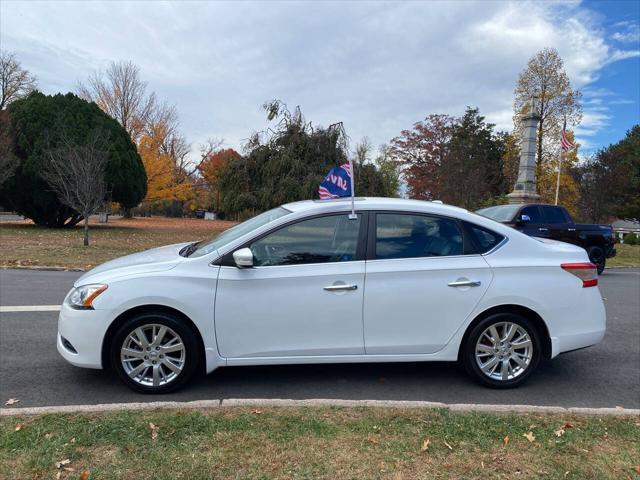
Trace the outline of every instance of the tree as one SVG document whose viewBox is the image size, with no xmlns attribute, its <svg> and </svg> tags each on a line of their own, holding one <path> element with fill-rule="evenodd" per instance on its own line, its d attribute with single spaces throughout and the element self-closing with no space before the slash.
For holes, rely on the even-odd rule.
<svg viewBox="0 0 640 480">
<path fill-rule="evenodd" d="M 241 156 L 238 152 L 231 148 L 214 150 L 210 148 L 203 148 L 203 159 L 198 168 L 199 171 L 215 199 L 214 209 L 220 209 L 221 201 L 221 193 L 220 182 L 221 178 L 224 174 L 225 169 L 234 161 L 240 160 Z M 214 142 L 210 140 L 209 147 Z"/>
<path fill-rule="evenodd" d="M 276 121 L 276 125 L 265 132 L 254 133 L 245 146 L 246 155 L 238 159 L 232 159 L 219 180 L 222 208 L 225 213 L 242 217 L 289 202 L 317 197 L 317 188 L 331 166 L 347 162 L 346 134 L 340 123 L 324 128 L 315 128 L 305 120 L 299 108 L 291 112 L 284 103 L 274 100 L 263 105 L 269 120 Z"/>
<path fill-rule="evenodd" d="M 448 115 L 430 115 L 423 121 L 415 123 L 412 130 L 403 130 L 400 135 L 391 140 L 391 152 L 403 169 L 404 177 L 407 183 L 408 193 L 411 198 L 430 200 L 442 198 L 442 187 L 440 175 L 440 168 L 448 154 L 455 118 Z"/>
<path fill-rule="evenodd" d="M 391 141 L 391 151 L 403 169 L 410 197 L 429 200 L 439 199 L 445 202 L 470 208 L 476 208 L 484 204 L 490 199 L 504 194 L 506 189 L 503 168 L 504 145 L 500 138 L 492 133 L 493 125 L 486 122 L 477 109 L 468 107 L 464 115 L 459 119 L 446 115 L 430 115 L 424 121 L 414 124 L 413 130 L 406 130 Z"/>
<path fill-rule="evenodd" d="M 109 159 L 107 143 L 109 140 L 99 128 L 89 133 L 82 144 L 78 144 L 65 133 L 64 126 L 59 125 L 57 146 L 46 150 L 49 162 L 44 165 L 42 176 L 61 203 L 74 210 L 80 214 L 84 220 L 84 245 L 89 246 L 89 217 L 104 205 L 107 194 L 105 172 Z"/>
<path fill-rule="evenodd" d="M 384 196 L 389 197 L 396 197 L 399 195 L 400 181 L 400 170 L 397 162 L 393 157 L 391 148 L 387 145 L 381 145 L 375 162 L 380 173 L 383 179 L 384 189 Z"/>
<path fill-rule="evenodd" d="M 355 147 L 354 152 L 353 163 L 355 179 L 355 193 L 359 196 L 396 196 L 399 184 L 397 166 L 391 158 L 388 158 L 388 152 L 381 152 L 381 155 L 374 161 L 371 159 L 373 148 L 368 138 L 364 137 Z"/>
<path fill-rule="evenodd" d="M 9 178 L 12 176 L 17 166 L 17 159 L 13 152 L 13 146 L 10 134 L 10 122 L 8 114 L 6 111 L 0 111 L 0 186 Z"/>
<path fill-rule="evenodd" d="M 538 128 L 537 137 L 536 176 L 540 178 L 546 163 L 559 156 L 561 130 L 565 120 L 569 126 L 575 126 L 580 122 L 582 115 L 582 110 L 580 102 L 581 94 L 579 90 L 573 90 L 568 77 L 564 69 L 563 62 L 556 49 L 552 48 L 545 48 L 530 59 L 526 69 L 521 72 L 514 93 L 514 120 L 516 136 L 520 139 L 522 128 L 521 120 L 523 113 L 529 108 L 531 100 L 535 98 L 541 118 Z"/>
<path fill-rule="evenodd" d="M 144 200 L 149 203 L 184 200 L 188 194 L 190 187 L 188 183 L 179 181 L 176 165 L 171 154 L 165 147 L 164 141 L 167 137 L 164 124 L 155 124 L 154 128 L 140 138 L 138 146 L 138 151 L 144 166 L 147 178 L 147 192 Z"/>
<path fill-rule="evenodd" d="M 37 88 L 37 80 L 28 71 L 23 69 L 14 54 L 6 51 L 0 50 L 0 110 L 4 110 L 10 103 L 27 95 Z"/>
<path fill-rule="evenodd" d="M 448 154 L 440 168 L 440 176 L 442 183 L 442 200 L 447 203 L 462 206 L 469 209 L 475 209 L 479 207 L 488 199 L 497 197 L 505 193 L 506 185 L 504 178 L 502 158 L 504 153 L 503 144 L 493 134 L 493 124 L 486 123 L 484 117 L 479 114 L 479 109 L 467 107 L 465 114 L 456 123 L 452 128 Z"/>
<path fill-rule="evenodd" d="M 601 150 L 581 165 L 576 168 L 575 177 L 581 191 L 580 216 L 594 222 L 606 221 L 613 217 L 640 220 L 640 153 L 640 125 L 635 125 L 627 133 L 624 139 Z"/>
<path fill-rule="evenodd" d="M 96 71 L 89 77 L 86 84 L 79 83 L 77 87 L 78 95 L 85 100 L 94 102 L 110 116 L 118 121 L 128 133 L 133 142 L 137 143 L 144 130 L 148 125 L 157 108 L 156 98 L 154 93 L 147 94 L 147 83 L 140 79 L 139 68 L 129 60 L 119 62 L 112 62 L 104 72 Z"/>
<path fill-rule="evenodd" d="M 82 219 L 81 213 L 60 202 L 41 174 L 50 159 L 47 152 L 60 146 L 57 125 L 63 125 L 65 134 L 73 144 L 83 145 L 97 128 L 109 139 L 107 151 L 109 157 L 105 175 L 107 187 L 112 201 L 118 202 L 126 208 L 131 208 L 139 204 L 146 194 L 146 177 L 143 164 L 127 133 L 118 123 L 103 112 L 94 104 L 89 103 L 72 94 L 48 96 L 33 91 L 28 97 L 12 102 L 8 109 L 11 125 L 13 149 L 18 159 L 17 171 L 0 188 L 0 203 L 31 219 L 37 224 L 52 227 L 73 226 Z"/>
<path fill-rule="evenodd" d="M 518 138 L 513 134 L 505 132 L 498 132 L 496 136 L 503 146 L 503 155 L 502 159 L 503 167 L 503 173 L 507 189 L 513 189 L 517 181 L 519 172 L 520 148 Z"/>
</svg>

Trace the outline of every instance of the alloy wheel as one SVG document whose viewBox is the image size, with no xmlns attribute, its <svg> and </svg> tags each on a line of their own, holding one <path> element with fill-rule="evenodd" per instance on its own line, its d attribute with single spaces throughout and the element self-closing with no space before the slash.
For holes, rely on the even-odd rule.
<svg viewBox="0 0 640 480">
<path fill-rule="evenodd" d="M 512 380 L 520 376 L 528 369 L 533 357 L 533 342 L 527 330 L 517 323 L 509 322 L 499 322 L 491 325 L 484 330 L 477 340 L 475 348 L 475 360 L 482 373 L 493 380 L 504 381 Z"/>
<path fill-rule="evenodd" d="M 161 324 L 146 324 L 136 328 L 125 337 L 120 353 L 120 361 L 125 373 L 135 382 L 141 385 L 149 387 L 157 387 L 166 385 L 175 381 L 185 368 L 186 350 L 183 340 L 173 329 Z"/>
</svg>

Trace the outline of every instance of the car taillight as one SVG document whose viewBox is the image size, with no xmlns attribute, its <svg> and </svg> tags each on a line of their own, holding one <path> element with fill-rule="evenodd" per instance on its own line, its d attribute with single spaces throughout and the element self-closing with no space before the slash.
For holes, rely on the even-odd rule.
<svg viewBox="0 0 640 480">
<path fill-rule="evenodd" d="M 569 263 L 561 264 L 561 268 L 582 280 L 583 288 L 597 286 L 598 282 L 597 269 L 596 265 L 587 262 L 585 263 Z"/>
</svg>

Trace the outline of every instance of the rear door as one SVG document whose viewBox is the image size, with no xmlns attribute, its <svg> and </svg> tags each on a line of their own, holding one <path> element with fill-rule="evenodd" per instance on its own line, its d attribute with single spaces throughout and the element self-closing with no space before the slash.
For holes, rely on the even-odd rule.
<svg viewBox="0 0 640 480">
<path fill-rule="evenodd" d="M 366 284 L 364 300 L 364 339 L 366 354 L 421 354 L 437 352 L 444 347 L 475 307 L 488 287 L 492 277 L 491 269 L 481 255 L 470 252 L 471 248 L 465 238 L 462 225 L 454 219 L 436 216 L 410 213 L 379 212 L 371 216 L 366 268 Z"/>
<path fill-rule="evenodd" d="M 539 208 L 541 208 L 547 225 L 549 238 L 570 243 L 575 243 L 576 239 L 574 235 L 576 231 L 572 224 L 568 223 L 568 216 L 562 207 L 550 205 L 544 205 Z"/>
</svg>

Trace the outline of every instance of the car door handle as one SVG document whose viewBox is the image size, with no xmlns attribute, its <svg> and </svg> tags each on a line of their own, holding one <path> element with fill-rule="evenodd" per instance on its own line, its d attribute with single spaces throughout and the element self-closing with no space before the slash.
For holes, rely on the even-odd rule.
<svg viewBox="0 0 640 480">
<path fill-rule="evenodd" d="M 540 231 L 548 231 L 548 228 L 544 228 L 542 227 L 537 229 Z"/>
<path fill-rule="evenodd" d="M 572 232 L 577 230 L 574 228 L 568 228 L 568 231 Z"/>
<path fill-rule="evenodd" d="M 324 290 L 329 291 L 348 291 L 357 290 L 357 285 L 329 285 L 331 286 L 327 286 L 323 287 Z"/>
<path fill-rule="evenodd" d="M 461 280 L 457 280 L 459 281 L 455 281 L 448 283 L 448 286 L 453 287 L 477 287 L 481 285 L 481 281 Z"/>
</svg>

